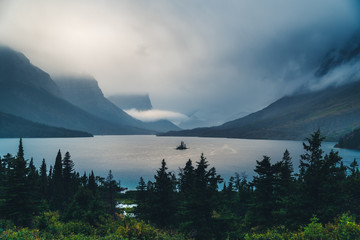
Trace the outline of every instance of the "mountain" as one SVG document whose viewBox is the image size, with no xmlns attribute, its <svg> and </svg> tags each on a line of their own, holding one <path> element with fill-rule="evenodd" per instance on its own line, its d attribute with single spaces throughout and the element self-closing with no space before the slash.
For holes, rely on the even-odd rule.
<svg viewBox="0 0 360 240">
<path fill-rule="evenodd" d="M 26 85 L 23 87 L 30 87 L 46 91 L 56 96 L 60 96 L 60 92 L 55 83 L 51 79 L 50 75 L 30 63 L 30 62 L 22 53 L 14 51 L 6 46 L 0 46 L 0 83 L 4 85 L 5 84 L 15 84 Z"/>
<path fill-rule="evenodd" d="M 94 78 L 90 77 L 63 77 L 59 78 L 54 78 L 54 79 L 62 94 L 63 98 L 78 107 L 100 118 L 102 118 L 115 123 L 121 123 L 132 126 L 140 126 L 141 122 L 133 118 L 126 113 L 108 100 L 104 96 L 104 95 L 98 85 L 98 82 Z"/>
<path fill-rule="evenodd" d="M 30 62 L 24 55 L 6 47 L 0 46 L 0 111 L 9 114 L 21 117 L 31 121 L 53 126 L 89 132 L 93 134 L 152 134 L 154 131 L 145 130 L 122 123 L 113 123 L 93 115 L 70 103 L 61 97 L 61 92 L 56 84 L 48 74 L 30 63 Z"/>
<path fill-rule="evenodd" d="M 313 76 L 318 83 L 327 83 L 328 87 L 324 89 L 313 92 L 305 92 L 281 98 L 275 102 L 261 110 L 246 116 L 226 123 L 220 126 L 205 128 L 197 128 L 190 130 L 175 132 L 169 132 L 163 135 L 188 136 L 213 137 L 246 138 L 255 139 L 279 139 L 302 140 L 311 133 L 320 128 L 322 132 L 327 138 L 328 141 L 336 141 L 343 135 L 360 126 L 360 77 L 359 73 L 360 47 L 360 34 L 358 31 L 342 48 L 330 50 L 320 63 Z"/>
<path fill-rule="evenodd" d="M 335 147 L 340 148 L 353 149 L 360 150 L 360 129 L 356 129 L 344 135 L 345 136 L 340 137 L 339 141 L 335 146 Z"/>
<path fill-rule="evenodd" d="M 110 96 L 109 95 L 108 99 L 117 106 L 122 109 L 128 110 L 129 109 L 135 109 L 141 111 L 150 110 L 153 108 L 151 102 L 150 98 L 148 94 L 118 94 Z"/>
<path fill-rule="evenodd" d="M 54 79 L 61 91 L 63 98 L 78 107 L 100 118 L 106 119 L 106 120 L 115 124 L 122 123 L 130 126 L 155 132 L 164 132 L 174 130 L 181 130 L 175 125 L 167 120 L 156 121 L 152 122 L 143 122 L 132 117 L 126 113 L 120 108 L 106 98 L 98 85 L 98 83 L 93 77 L 82 76 L 84 77 L 61 77 Z M 142 96 L 148 106 L 152 106 L 149 97 Z M 140 97 L 136 99 L 139 101 L 135 101 L 135 105 L 140 106 Z M 127 103 L 130 104 L 129 100 Z"/>
<path fill-rule="evenodd" d="M 92 135 L 88 133 L 79 131 L 71 130 L 63 128 L 53 127 L 38 123 L 35 123 L 19 117 L 13 115 L 2 113 L 0 111 L 0 138 L 17 138 L 24 137 L 22 138 L 30 137 L 34 138 L 39 137 L 62 137 L 60 138 L 67 137 L 92 137 Z"/>
<path fill-rule="evenodd" d="M 213 137 L 245 138 L 254 139 L 283 139 L 302 140 L 311 133 L 319 128 L 329 141 L 337 141 L 339 137 L 355 128 L 360 127 L 360 81 L 337 87 L 330 87 L 320 91 L 284 97 L 265 108 L 259 111 L 236 120 L 228 122 L 220 126 L 207 128 L 199 128 L 190 130 L 175 132 L 170 132 L 163 135 L 188 136 Z"/>
</svg>

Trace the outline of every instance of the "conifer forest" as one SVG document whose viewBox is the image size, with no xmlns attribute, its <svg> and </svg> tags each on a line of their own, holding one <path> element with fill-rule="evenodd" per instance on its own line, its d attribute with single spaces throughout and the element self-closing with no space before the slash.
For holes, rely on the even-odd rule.
<svg viewBox="0 0 360 240">
<path fill-rule="evenodd" d="M 256 162 L 254 176 L 251 180 L 244 174 L 236 174 L 229 179 L 223 179 L 203 154 L 196 160 L 189 159 L 177 172 L 169 171 L 165 159 L 161 163 L 152 180 L 148 182 L 141 177 L 135 190 L 126 191 L 113 176 L 111 170 L 106 177 L 95 176 L 94 172 L 81 174 L 75 170 L 75 165 L 69 152 L 63 153 L 59 150 L 53 165 L 43 160 L 39 168 L 34 167 L 33 159 L 26 159 L 21 138 L 16 156 L 8 154 L 0 158 L 0 239 L 200 239 L 360 239 L 360 198 L 360 172 L 356 159 L 349 166 L 345 166 L 340 155 L 334 150 L 325 154 L 321 147 L 324 138 L 319 129 L 303 141 L 304 152 L 300 157 L 300 163 L 295 173 L 293 163 L 291 153 L 286 149 L 281 160 L 275 161 L 266 156 Z M 132 214 L 126 214 L 117 206 L 120 202 L 135 204 L 134 208 L 129 210 Z"/>
</svg>

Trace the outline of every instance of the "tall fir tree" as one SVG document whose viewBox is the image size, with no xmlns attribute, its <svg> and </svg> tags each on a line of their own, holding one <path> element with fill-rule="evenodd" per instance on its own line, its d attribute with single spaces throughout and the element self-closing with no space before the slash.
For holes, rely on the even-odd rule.
<svg viewBox="0 0 360 240">
<path fill-rule="evenodd" d="M 96 195 L 97 186 L 95 176 L 93 171 L 92 170 L 90 176 L 89 174 L 88 182 L 88 186 L 87 186 L 90 191 L 91 191 L 93 195 Z"/>
<path fill-rule="evenodd" d="M 61 151 L 59 150 L 57 154 L 54 166 L 52 173 L 52 194 L 51 205 L 54 210 L 59 210 L 61 213 L 63 210 L 64 192 L 63 171 L 63 167 Z"/>
<path fill-rule="evenodd" d="M 45 159 L 43 159 L 40 168 L 40 186 L 41 198 L 44 200 L 49 200 L 48 196 L 49 182 L 47 172 L 47 168 Z"/>
<path fill-rule="evenodd" d="M 135 212 L 136 216 L 142 219 L 146 220 L 150 220 L 151 218 L 150 213 L 150 209 L 151 207 L 149 203 L 149 196 L 151 193 L 147 191 L 147 185 L 142 177 L 141 176 L 138 184 L 136 188 L 136 198 L 137 206 L 135 210 Z"/>
<path fill-rule="evenodd" d="M 70 152 L 66 152 L 63 159 L 63 167 L 62 174 L 63 178 L 64 194 L 64 201 L 66 202 L 70 202 L 76 191 L 75 176 L 74 164 L 71 158 Z"/>
<path fill-rule="evenodd" d="M 296 185 L 293 170 L 293 166 L 291 157 L 289 151 L 286 149 L 283 155 L 282 160 L 273 165 L 274 177 L 274 204 L 275 204 L 273 212 L 274 218 L 273 225 L 282 225 L 291 226 L 295 223 L 291 219 L 296 219 L 298 214 L 296 208 L 297 195 L 296 194 Z"/>
<path fill-rule="evenodd" d="M 184 207 L 184 211 L 189 215 L 188 221 L 183 224 L 183 229 L 189 233 L 197 239 L 210 239 L 215 237 L 217 223 L 215 218 L 213 218 L 213 214 L 216 209 L 217 203 L 217 198 L 218 184 L 222 183 L 222 178 L 216 172 L 215 168 L 208 169 L 209 165 L 205 158 L 203 154 L 201 154 L 199 163 L 198 161 L 194 173 L 194 181 L 193 186 L 191 190 L 188 202 Z"/>
<path fill-rule="evenodd" d="M 20 141 L 17 156 L 8 160 L 8 166 L 5 189 L 4 190 L 4 202 L 2 206 L 2 213 L 9 219 L 13 221 L 16 225 L 25 226 L 29 226 L 31 222 L 32 218 L 36 213 L 37 207 L 31 197 L 31 186 L 29 185 L 28 178 L 29 168 L 27 167 L 27 163 L 24 157 L 24 152 L 22 142 L 22 138 Z"/>
<path fill-rule="evenodd" d="M 251 212 L 252 221 L 256 226 L 267 227 L 272 224 L 273 220 L 273 210 L 275 205 L 274 192 L 274 170 L 272 165 L 268 156 L 263 156 L 263 160 L 259 161 L 256 161 L 257 164 L 255 168 L 256 176 L 254 176 L 253 183 L 255 189 L 254 192 L 254 199 L 252 203 L 250 208 Z"/>
<path fill-rule="evenodd" d="M 117 202 L 116 199 L 116 195 L 121 189 L 118 182 L 115 180 L 111 170 L 110 169 L 108 175 L 104 184 L 104 195 L 107 212 L 112 215 L 114 215 L 116 212 L 116 206 Z"/>
<path fill-rule="evenodd" d="M 174 180 L 173 174 L 167 171 L 166 163 L 164 158 L 161 163 L 161 169 L 157 170 L 157 174 L 154 176 L 155 180 L 154 185 L 154 193 L 155 193 L 152 205 L 153 214 L 152 219 L 154 223 L 161 227 L 174 225 L 176 220 L 175 214 L 177 205 L 175 195 L 176 182 Z"/>
</svg>

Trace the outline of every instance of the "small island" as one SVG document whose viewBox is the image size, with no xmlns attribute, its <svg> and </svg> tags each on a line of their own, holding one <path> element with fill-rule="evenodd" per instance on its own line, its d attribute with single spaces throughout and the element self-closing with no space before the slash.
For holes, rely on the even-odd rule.
<svg viewBox="0 0 360 240">
<path fill-rule="evenodd" d="M 188 149 L 185 143 L 183 142 L 185 141 L 181 141 L 180 145 L 175 149 L 178 150 L 183 150 Z"/>
</svg>

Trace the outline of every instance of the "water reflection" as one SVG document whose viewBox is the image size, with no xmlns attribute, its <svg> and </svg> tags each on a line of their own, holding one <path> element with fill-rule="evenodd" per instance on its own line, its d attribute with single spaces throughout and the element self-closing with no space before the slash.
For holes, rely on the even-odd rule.
<svg viewBox="0 0 360 240">
<path fill-rule="evenodd" d="M 141 175 L 146 180 L 152 180 L 156 170 L 160 167 L 161 160 L 165 159 L 170 170 L 177 172 L 179 167 L 183 167 L 189 158 L 195 163 L 203 152 L 211 166 L 215 166 L 218 172 L 226 179 L 238 172 L 245 172 L 251 177 L 257 160 L 261 160 L 263 155 L 270 156 L 273 162 L 280 160 L 286 148 L 290 152 L 296 171 L 300 156 L 303 152 L 302 141 L 294 141 L 258 140 L 188 137 L 186 138 L 174 137 L 134 136 L 97 136 L 93 138 L 77 138 L 23 139 L 25 155 L 28 160 L 33 156 L 36 167 L 40 166 L 42 159 L 45 158 L 48 167 L 54 164 L 57 151 L 61 149 L 62 153 L 69 151 L 75 164 L 75 169 L 81 173 L 93 170 L 96 175 L 106 176 L 111 168 L 116 179 L 120 179 L 123 186 L 134 189 Z M 7 153 L 16 154 L 19 139 L 0 139 L 0 152 L 1 156 Z M 349 164 L 356 158 L 360 157 L 360 151 L 337 149 L 344 160 L 345 164 Z M 174 150 L 181 140 L 185 141 L 189 149 L 181 151 Z M 333 147 L 335 143 L 325 142 L 323 148 L 325 152 L 329 152 Z"/>
</svg>

